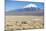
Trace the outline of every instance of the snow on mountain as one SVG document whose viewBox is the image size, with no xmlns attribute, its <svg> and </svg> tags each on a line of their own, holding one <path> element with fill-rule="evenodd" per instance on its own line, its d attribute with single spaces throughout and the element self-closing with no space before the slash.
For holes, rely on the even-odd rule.
<svg viewBox="0 0 46 31">
<path fill-rule="evenodd" d="M 43 9 L 38 8 L 38 6 L 34 4 L 30 4 L 25 6 L 23 7 L 25 8 L 13 10 L 5 13 L 7 14 L 5 15 L 28 15 L 39 16 L 43 16 L 44 14 L 44 13 Z"/>
<path fill-rule="evenodd" d="M 38 6 L 34 4 L 30 4 L 23 7 L 25 8 L 36 7 Z"/>
</svg>

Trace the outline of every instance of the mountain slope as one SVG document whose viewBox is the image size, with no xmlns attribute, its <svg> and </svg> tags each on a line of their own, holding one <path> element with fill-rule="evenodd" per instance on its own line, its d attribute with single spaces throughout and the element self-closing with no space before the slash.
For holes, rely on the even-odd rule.
<svg viewBox="0 0 46 31">
<path fill-rule="evenodd" d="M 28 8 L 18 9 L 7 12 L 6 11 L 6 15 L 27 15 L 38 16 L 43 16 L 44 12 L 43 13 L 43 9 L 32 7 Z"/>
</svg>

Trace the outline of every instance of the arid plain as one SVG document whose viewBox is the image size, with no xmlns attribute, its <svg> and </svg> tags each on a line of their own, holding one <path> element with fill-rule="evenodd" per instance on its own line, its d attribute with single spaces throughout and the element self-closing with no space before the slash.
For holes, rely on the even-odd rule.
<svg viewBox="0 0 46 31">
<path fill-rule="evenodd" d="M 20 30 L 33 29 L 39 29 L 44 28 L 44 20 L 43 22 L 44 19 L 43 18 L 45 17 L 41 16 L 8 16 L 4 17 L 6 18 L 6 28 L 5 26 L 6 30 Z"/>
</svg>

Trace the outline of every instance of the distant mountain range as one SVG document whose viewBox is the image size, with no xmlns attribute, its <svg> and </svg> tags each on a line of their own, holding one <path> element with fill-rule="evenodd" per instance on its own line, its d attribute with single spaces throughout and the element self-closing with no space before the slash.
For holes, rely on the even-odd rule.
<svg viewBox="0 0 46 31">
<path fill-rule="evenodd" d="M 6 12 L 6 15 L 27 15 L 38 16 L 43 16 L 44 14 L 44 9 L 42 9 L 34 7 L 29 7 L 31 8 L 25 8 L 13 10 Z"/>
</svg>

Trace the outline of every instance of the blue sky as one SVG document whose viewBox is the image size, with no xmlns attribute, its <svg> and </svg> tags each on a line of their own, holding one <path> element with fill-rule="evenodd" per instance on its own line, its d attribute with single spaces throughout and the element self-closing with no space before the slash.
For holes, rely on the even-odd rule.
<svg viewBox="0 0 46 31">
<path fill-rule="evenodd" d="M 29 4 L 33 4 L 32 3 L 38 6 L 38 8 L 43 8 L 44 7 L 43 3 L 33 2 L 20 2 L 12 1 L 6 0 L 6 11 L 8 11 L 21 8 Z"/>
</svg>

